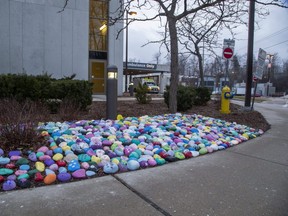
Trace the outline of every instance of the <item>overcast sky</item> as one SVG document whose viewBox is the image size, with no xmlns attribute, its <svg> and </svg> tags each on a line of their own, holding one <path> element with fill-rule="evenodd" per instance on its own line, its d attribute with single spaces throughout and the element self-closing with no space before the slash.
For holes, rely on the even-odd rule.
<svg viewBox="0 0 288 216">
<path fill-rule="evenodd" d="M 255 25 L 254 44 L 254 55 L 257 56 L 259 48 L 264 49 L 267 53 L 271 54 L 278 53 L 282 59 L 288 60 L 288 9 L 285 9 L 277 7 L 269 7 L 270 15 L 265 19 L 260 21 L 260 29 L 256 29 Z M 164 31 L 159 28 L 159 22 L 155 21 L 147 22 L 138 22 L 132 23 L 129 27 L 129 36 L 128 43 L 129 47 L 128 52 L 128 59 L 134 59 L 149 63 L 155 63 L 153 56 L 158 52 L 159 48 L 159 44 L 150 44 L 144 47 L 140 47 L 149 41 L 157 40 L 161 38 L 157 31 Z M 237 29 L 240 33 L 237 36 L 235 43 L 235 48 L 234 52 L 241 55 L 247 53 L 247 27 Z M 125 45 L 124 47 L 124 60 L 125 58 Z M 219 54 L 223 51 L 222 50 L 218 50 Z M 257 15 L 254 19 L 258 20 Z M 162 60 L 161 64 L 162 63 L 167 60 Z M 164 58 L 165 54 L 161 57 Z M 226 37 L 223 35 L 223 39 Z"/>
</svg>

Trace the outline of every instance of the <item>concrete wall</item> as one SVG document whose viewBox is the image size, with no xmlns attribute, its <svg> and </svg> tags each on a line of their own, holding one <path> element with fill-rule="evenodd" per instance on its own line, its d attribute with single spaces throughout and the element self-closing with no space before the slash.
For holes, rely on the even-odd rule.
<svg viewBox="0 0 288 216">
<path fill-rule="evenodd" d="M 39 74 L 46 72 L 56 78 L 61 78 L 65 76 L 69 76 L 75 73 L 77 79 L 88 79 L 88 64 L 89 60 L 88 49 L 89 19 L 89 0 L 70 0 L 67 6 L 63 12 L 58 13 L 62 8 L 64 4 L 64 0 L 0 0 L 0 73 L 20 73 L 24 71 L 28 74 Z"/>
<path fill-rule="evenodd" d="M 122 95 L 124 91 L 123 84 L 123 30 L 119 35 L 117 39 L 117 35 L 118 33 L 123 27 L 123 22 L 119 22 L 112 26 L 109 26 L 108 39 L 108 65 L 116 65 L 118 68 L 118 95 Z M 110 11 L 116 11 L 119 7 L 119 1 L 110 1 Z M 109 16 L 113 17 L 117 17 L 117 14 L 114 14 L 110 12 Z"/>
</svg>

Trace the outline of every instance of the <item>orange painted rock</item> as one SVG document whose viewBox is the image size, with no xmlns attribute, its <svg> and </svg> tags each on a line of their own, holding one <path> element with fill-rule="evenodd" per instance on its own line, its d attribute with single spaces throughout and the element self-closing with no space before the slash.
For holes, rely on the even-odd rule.
<svg viewBox="0 0 288 216">
<path fill-rule="evenodd" d="M 54 174 L 48 174 L 44 179 L 44 183 L 47 185 L 49 185 L 55 182 L 56 180 L 56 175 Z"/>
</svg>

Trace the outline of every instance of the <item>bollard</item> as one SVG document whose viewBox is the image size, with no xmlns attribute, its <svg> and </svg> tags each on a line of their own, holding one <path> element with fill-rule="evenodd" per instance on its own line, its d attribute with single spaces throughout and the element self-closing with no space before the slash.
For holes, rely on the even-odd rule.
<svg viewBox="0 0 288 216">
<path fill-rule="evenodd" d="M 106 96 L 106 118 L 109 119 L 115 120 L 117 115 L 117 76 L 118 70 L 116 66 L 112 65 L 107 67 L 107 77 Z"/>
<path fill-rule="evenodd" d="M 129 85 L 129 90 L 130 96 L 134 96 L 134 85 L 132 81 Z"/>
<path fill-rule="evenodd" d="M 230 92 L 230 88 L 228 86 L 224 86 L 226 87 L 223 87 L 221 94 L 221 108 L 220 112 L 224 114 L 229 114 L 231 112 L 230 109 L 230 98 L 231 100 L 234 96 L 235 95 Z"/>
</svg>

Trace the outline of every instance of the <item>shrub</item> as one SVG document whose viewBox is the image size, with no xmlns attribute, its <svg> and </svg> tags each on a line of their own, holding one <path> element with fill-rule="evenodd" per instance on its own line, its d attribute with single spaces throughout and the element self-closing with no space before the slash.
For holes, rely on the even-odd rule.
<svg viewBox="0 0 288 216">
<path fill-rule="evenodd" d="M 197 87 L 195 90 L 195 95 L 193 103 L 193 105 L 198 105 L 196 106 L 202 105 L 206 105 L 207 103 L 211 98 L 211 93 L 209 89 L 205 87 Z"/>
<path fill-rule="evenodd" d="M 151 100 L 151 96 L 147 94 L 149 90 L 148 89 L 147 85 L 142 85 L 140 82 L 136 89 L 136 92 L 135 97 L 137 101 L 141 104 L 145 104 L 150 103 L 152 99 Z"/>
<path fill-rule="evenodd" d="M 42 143 L 43 144 L 44 139 L 37 130 L 38 122 L 44 119 L 47 112 L 46 108 L 43 104 L 34 102 L 27 100 L 23 102 L 19 102 L 14 99 L 2 99 L 0 102 L 0 133 L 1 147 L 7 149 L 13 150 L 17 149 L 22 148 L 26 149 L 35 148 Z"/>
<path fill-rule="evenodd" d="M 190 86 L 185 86 L 179 85 L 177 91 L 177 111 L 186 111 L 191 108 L 192 108 L 193 103 L 195 94 L 194 88 Z M 164 93 L 164 101 L 169 108 L 169 91 L 170 87 L 168 86 L 166 86 L 166 90 Z"/>
</svg>

